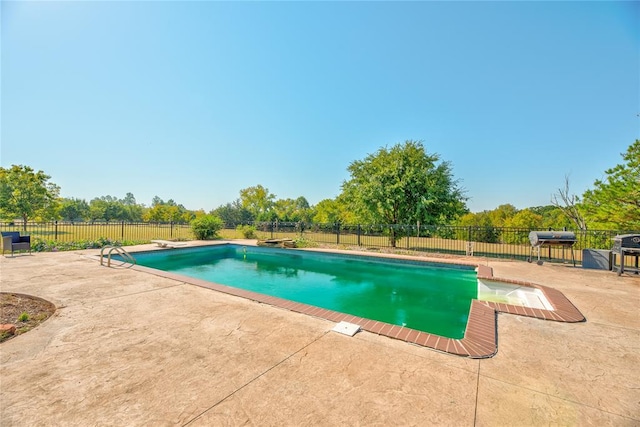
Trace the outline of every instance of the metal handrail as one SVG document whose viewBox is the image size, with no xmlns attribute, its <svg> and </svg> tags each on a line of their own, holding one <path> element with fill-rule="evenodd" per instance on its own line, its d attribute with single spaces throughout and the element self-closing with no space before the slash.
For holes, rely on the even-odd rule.
<svg viewBox="0 0 640 427">
<path fill-rule="evenodd" d="M 136 264 L 135 258 L 123 248 L 119 246 L 115 246 L 107 245 L 102 248 L 100 252 L 100 264 L 104 266 L 104 253 L 105 249 L 110 249 L 107 253 L 107 267 L 111 267 L 111 256 L 114 251 L 124 259 L 119 266 L 125 266 L 125 264 L 127 269 Z"/>
</svg>

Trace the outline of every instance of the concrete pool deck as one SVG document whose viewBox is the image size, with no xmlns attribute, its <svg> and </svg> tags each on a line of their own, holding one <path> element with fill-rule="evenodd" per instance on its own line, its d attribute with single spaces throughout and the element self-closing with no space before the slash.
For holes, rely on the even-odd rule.
<svg viewBox="0 0 640 427">
<path fill-rule="evenodd" d="M 450 425 L 640 425 L 640 277 L 557 265 L 473 258 L 475 262 L 492 267 L 497 277 L 542 284 L 563 292 L 588 320 L 582 323 L 561 323 L 507 314 L 497 315 L 498 353 L 491 359 L 461 358 L 367 332 L 350 337 L 330 331 L 335 323 L 135 270 L 102 267 L 90 257 L 98 250 L 0 257 L 0 291 L 38 295 L 59 307 L 55 315 L 37 328 L 0 345 L 0 417 L 3 425 Z"/>
</svg>

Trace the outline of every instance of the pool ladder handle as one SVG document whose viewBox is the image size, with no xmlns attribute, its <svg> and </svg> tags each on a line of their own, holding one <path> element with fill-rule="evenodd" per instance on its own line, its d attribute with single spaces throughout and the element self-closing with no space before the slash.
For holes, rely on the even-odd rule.
<svg viewBox="0 0 640 427">
<path fill-rule="evenodd" d="M 102 248 L 100 252 L 100 264 L 104 266 L 104 259 L 105 255 L 104 253 L 105 249 L 109 249 L 106 256 L 107 258 L 107 267 L 111 267 L 111 257 L 113 252 L 115 252 L 123 257 L 124 261 L 122 262 L 121 266 L 128 263 L 127 268 L 128 268 L 136 264 L 135 258 L 122 247 L 118 246 L 107 245 Z"/>
</svg>

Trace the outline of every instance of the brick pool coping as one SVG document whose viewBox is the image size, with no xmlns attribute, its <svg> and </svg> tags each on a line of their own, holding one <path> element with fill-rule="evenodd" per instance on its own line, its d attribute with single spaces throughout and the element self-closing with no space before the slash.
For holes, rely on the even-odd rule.
<svg viewBox="0 0 640 427">
<path fill-rule="evenodd" d="M 464 337 L 460 339 L 453 339 L 383 322 L 373 320 L 254 292 L 137 265 L 133 265 L 133 269 L 224 293 L 295 312 L 335 322 L 344 321 L 358 325 L 362 330 L 447 353 L 470 358 L 488 358 L 497 354 L 497 316 L 499 312 L 561 322 L 582 322 L 586 320 L 579 310 L 559 291 L 549 287 L 523 281 L 494 277 L 492 267 L 481 265 L 443 260 L 438 262 L 477 267 L 477 279 L 484 279 L 540 289 L 555 310 L 539 309 L 488 301 L 472 300 Z M 407 258 L 413 260 L 422 261 L 415 258 Z"/>
</svg>

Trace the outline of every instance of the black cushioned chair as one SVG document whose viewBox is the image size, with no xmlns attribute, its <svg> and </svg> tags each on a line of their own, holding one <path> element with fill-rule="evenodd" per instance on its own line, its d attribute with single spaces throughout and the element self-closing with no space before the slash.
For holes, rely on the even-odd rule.
<svg viewBox="0 0 640 427">
<path fill-rule="evenodd" d="M 3 255 L 8 250 L 10 250 L 13 257 L 14 251 L 27 250 L 31 253 L 30 236 L 20 236 L 20 232 L 1 232 L 2 236 L 2 251 Z"/>
</svg>

